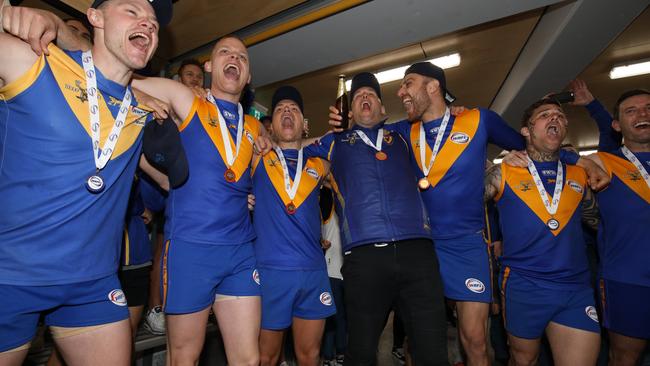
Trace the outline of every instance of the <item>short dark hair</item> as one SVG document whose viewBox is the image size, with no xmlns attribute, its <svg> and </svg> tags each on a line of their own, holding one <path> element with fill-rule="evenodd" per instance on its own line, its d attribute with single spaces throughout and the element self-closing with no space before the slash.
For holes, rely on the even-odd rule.
<svg viewBox="0 0 650 366">
<path fill-rule="evenodd" d="M 538 100 L 529 106 L 525 109 L 521 121 L 521 127 L 528 127 L 530 118 L 531 118 L 534 111 L 541 106 L 550 104 L 555 105 L 561 108 L 560 103 L 553 99 L 549 98 L 543 98 Z"/>
<path fill-rule="evenodd" d="M 203 66 L 197 59 L 191 58 L 189 59 L 187 59 L 183 60 L 178 70 L 178 74 L 180 74 L 181 73 L 183 68 L 188 65 L 194 65 L 198 67 L 203 71 Z"/>
<path fill-rule="evenodd" d="M 614 106 L 613 111 L 613 116 L 615 120 L 618 120 L 620 116 L 620 111 L 619 109 L 622 102 L 631 97 L 633 97 L 639 95 L 650 95 L 650 94 L 647 90 L 641 89 L 635 89 L 624 92 L 620 97 L 619 97 Z"/>
<path fill-rule="evenodd" d="M 264 123 L 267 122 L 271 123 L 272 121 L 272 119 L 270 115 L 265 115 L 260 118 L 260 122 Z"/>
</svg>

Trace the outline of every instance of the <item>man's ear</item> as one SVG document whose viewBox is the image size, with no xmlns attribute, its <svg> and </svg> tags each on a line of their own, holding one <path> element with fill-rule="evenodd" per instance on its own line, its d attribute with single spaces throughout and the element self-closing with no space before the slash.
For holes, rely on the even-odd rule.
<svg viewBox="0 0 650 366">
<path fill-rule="evenodd" d="M 210 73 L 212 72 L 211 61 L 212 60 L 209 60 L 204 63 L 204 69 L 206 73 Z"/>
<path fill-rule="evenodd" d="M 528 127 L 522 127 L 520 130 L 521 135 L 523 135 L 525 137 L 530 137 L 530 131 Z"/>
<path fill-rule="evenodd" d="M 613 120 L 612 121 L 611 126 L 615 131 L 620 132 L 621 132 L 621 128 L 620 121 L 616 119 L 615 119 Z"/>
<path fill-rule="evenodd" d="M 435 95 L 436 90 L 438 90 L 440 89 L 440 85 L 438 80 L 436 79 L 431 79 L 426 85 L 427 94 L 433 96 L 431 95 Z"/>
<path fill-rule="evenodd" d="M 93 27 L 94 28 L 100 28 L 100 29 L 104 27 L 103 20 L 103 13 L 101 10 L 93 8 L 89 8 L 86 14 L 89 22 Z"/>
</svg>

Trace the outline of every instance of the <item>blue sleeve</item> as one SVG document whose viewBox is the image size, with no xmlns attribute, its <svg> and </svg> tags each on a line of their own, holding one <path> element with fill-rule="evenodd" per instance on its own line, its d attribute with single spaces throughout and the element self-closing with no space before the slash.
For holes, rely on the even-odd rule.
<svg viewBox="0 0 650 366">
<path fill-rule="evenodd" d="M 313 157 L 317 157 L 331 161 L 330 150 L 332 150 L 332 156 L 334 152 L 333 143 L 334 145 L 335 133 L 327 133 L 318 140 L 303 149 L 306 158 Z"/>
<path fill-rule="evenodd" d="M 410 137 L 409 135 L 410 131 L 409 127 L 410 127 L 411 122 L 407 120 L 403 120 L 398 122 L 387 124 L 385 124 L 383 128 L 393 133 L 397 133 L 401 135 L 404 139 L 408 140 Z"/>
<path fill-rule="evenodd" d="M 488 141 L 506 150 L 525 150 L 526 146 L 525 139 L 521 134 L 511 127 L 508 124 L 502 117 L 493 111 L 481 108 L 480 110 L 482 123 L 485 123 L 485 127 L 487 131 Z"/>
<path fill-rule="evenodd" d="M 142 173 L 139 182 L 140 190 L 145 207 L 154 212 L 159 212 L 164 210 L 165 206 L 166 194 L 163 190 L 158 187 L 156 183 L 151 182 L 149 177 Z"/>
<path fill-rule="evenodd" d="M 560 149 L 559 155 L 560 161 L 566 164 L 571 165 L 576 165 L 578 160 L 580 159 L 580 155 L 572 151 L 565 149 Z"/>
<path fill-rule="evenodd" d="M 595 120 L 597 124 L 599 132 L 599 142 L 598 151 L 611 152 L 616 150 L 621 146 L 622 140 L 622 135 L 611 127 L 611 125 L 613 118 L 601 103 L 596 99 L 592 100 L 586 107 L 590 114 L 591 118 Z"/>
</svg>

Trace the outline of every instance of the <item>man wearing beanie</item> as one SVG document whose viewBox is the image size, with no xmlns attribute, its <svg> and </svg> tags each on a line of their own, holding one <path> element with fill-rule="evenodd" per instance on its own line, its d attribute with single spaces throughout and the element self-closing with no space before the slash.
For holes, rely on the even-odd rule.
<svg viewBox="0 0 650 366">
<path fill-rule="evenodd" d="M 253 221 L 258 236 L 254 243 L 262 297 L 262 316 L 260 340 L 260 360 L 262 366 L 277 366 L 286 328 L 292 328 L 297 361 L 298 365 L 315 366 L 319 364 L 320 345 L 326 318 L 336 312 L 321 244 L 319 194 L 322 181 L 329 171 L 329 163 L 316 157 L 308 157 L 303 153 L 302 140 L 304 116 L 302 98 L 298 90 L 290 86 L 283 86 L 276 90 L 272 98 L 272 134 L 277 146 L 263 157 L 256 156 L 252 163 L 253 191 L 256 198 Z"/>
<path fill-rule="evenodd" d="M 47 12 L 7 7 L 3 9 L 5 31 L 14 34 L 28 34 L 29 22 L 17 21 L 13 15 L 34 16 L 36 27 L 50 28 L 49 39 L 33 41 L 31 46 L 7 34 L 0 34 L 0 100 L 0 114 L 10 118 L 0 120 L 0 128 L 10 137 L 2 142 L 3 164 L 0 176 L 0 201 L 4 211 L 0 225 L 0 295 L 4 300 L 0 318 L 0 365 L 20 365 L 25 357 L 41 314 L 52 331 L 54 340 L 69 365 L 129 365 L 131 360 L 131 340 L 127 305 L 116 274 L 123 225 L 131 184 L 140 155 L 142 128 L 148 119 L 147 112 L 133 99 L 129 85 L 133 70 L 143 68 L 151 58 L 158 44 L 157 27 L 166 25 L 171 17 L 172 5 L 170 0 L 95 1 L 87 13 L 89 21 L 95 29 L 92 49 L 82 37 L 77 40 L 71 30 L 59 19 Z M 58 42 L 90 50 L 86 52 L 65 52 L 49 43 L 59 30 Z M 112 97 L 119 103 L 104 103 Z"/>
<path fill-rule="evenodd" d="M 488 365 L 486 337 L 486 325 L 492 292 L 489 248 L 483 237 L 484 219 L 483 197 L 484 193 L 483 181 L 488 141 L 506 150 L 521 150 L 525 148 L 525 139 L 493 111 L 481 108 L 469 110 L 456 116 L 452 116 L 448 107 L 455 99 L 447 87 L 444 71 L 430 62 L 420 62 L 412 65 L 407 69 L 398 93 L 409 119 L 390 126 L 407 140 L 412 151 L 418 177 L 418 184 L 431 221 L 431 231 L 438 257 L 446 297 L 456 302 L 459 324 L 460 338 L 467 355 L 469 365 Z M 564 153 L 565 161 L 574 164 L 579 157 L 575 154 Z"/>
<path fill-rule="evenodd" d="M 376 354 L 379 338 L 392 305 L 397 303 L 409 340 L 410 349 L 415 365 L 447 365 L 446 327 L 442 289 L 436 255 L 432 244 L 429 224 L 423 203 L 419 194 L 411 165 L 408 144 L 402 137 L 384 128 L 385 111 L 381 101 L 381 91 L 375 76 L 369 73 L 360 73 L 353 78 L 351 92 L 351 108 L 354 124 L 351 129 L 337 134 L 327 134 L 305 152 L 330 159 L 340 226 L 344 256 L 343 276 L 346 282 L 345 301 L 349 330 L 349 340 L 345 361 L 346 365 L 376 365 Z M 336 108 L 331 107 L 330 119 L 338 119 Z"/>
</svg>

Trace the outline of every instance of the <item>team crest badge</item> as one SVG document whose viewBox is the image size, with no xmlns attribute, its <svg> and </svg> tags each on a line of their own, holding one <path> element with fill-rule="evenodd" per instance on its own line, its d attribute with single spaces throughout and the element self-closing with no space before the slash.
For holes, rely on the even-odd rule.
<svg viewBox="0 0 650 366">
<path fill-rule="evenodd" d="M 120 306 L 126 306 L 127 304 L 126 298 L 123 291 L 120 289 L 115 289 L 111 291 L 110 291 L 108 295 L 108 299 L 114 304 Z"/>
</svg>

